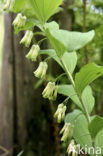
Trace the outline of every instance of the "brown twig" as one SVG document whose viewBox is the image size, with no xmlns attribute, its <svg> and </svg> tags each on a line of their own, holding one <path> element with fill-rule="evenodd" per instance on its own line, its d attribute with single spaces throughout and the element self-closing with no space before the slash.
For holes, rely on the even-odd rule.
<svg viewBox="0 0 103 156">
<path fill-rule="evenodd" d="M 10 153 L 9 150 L 8 150 L 2 146 L 0 144 L 0 150 L 4 152 L 1 156 L 6 156 Z"/>
</svg>

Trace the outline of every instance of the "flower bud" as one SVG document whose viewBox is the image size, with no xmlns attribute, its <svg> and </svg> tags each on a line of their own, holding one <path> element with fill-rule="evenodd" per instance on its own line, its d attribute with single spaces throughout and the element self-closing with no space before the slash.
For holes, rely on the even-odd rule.
<svg viewBox="0 0 103 156">
<path fill-rule="evenodd" d="M 44 79 L 43 78 L 45 77 L 48 66 L 46 62 L 40 62 L 39 66 L 35 72 L 34 71 L 34 75 L 38 78 Z"/>
<path fill-rule="evenodd" d="M 24 27 L 26 22 L 26 18 L 27 20 L 26 16 L 22 16 L 22 14 L 20 13 L 18 14 L 17 15 L 13 22 L 13 25 L 18 27 L 19 28 Z"/>
<path fill-rule="evenodd" d="M 54 115 L 54 116 L 57 120 L 58 124 L 59 123 L 64 120 L 65 116 L 66 109 L 67 107 L 63 105 L 65 104 L 59 104 L 58 108 L 55 114 Z"/>
<path fill-rule="evenodd" d="M 56 86 L 54 82 L 52 83 L 53 82 L 49 82 L 44 90 L 42 94 L 44 98 L 49 98 L 47 99 L 55 101 L 56 100 L 58 87 Z"/>
<path fill-rule="evenodd" d="M 15 0 L 7 0 L 7 1 L 4 7 L 4 10 L 13 11 L 13 7 L 14 7 Z"/>
<path fill-rule="evenodd" d="M 61 135 L 63 132 L 63 135 L 61 139 L 61 141 L 64 141 L 64 143 L 67 139 L 72 137 L 73 135 L 73 130 L 74 126 L 70 123 L 65 123 L 65 124 L 60 133 Z"/>
<path fill-rule="evenodd" d="M 38 54 L 40 49 L 38 45 L 32 45 L 32 46 L 29 52 L 26 56 L 26 58 L 27 58 L 33 61 L 36 61 Z"/>
<path fill-rule="evenodd" d="M 68 156 L 69 154 L 70 156 L 72 152 L 72 156 L 78 156 L 78 148 L 75 144 L 74 140 L 72 140 L 69 145 L 67 149 Z"/>
<path fill-rule="evenodd" d="M 29 47 L 32 39 L 33 37 L 33 32 L 29 30 L 27 30 L 24 36 L 20 42 L 20 44 L 23 44 L 27 47 Z"/>
</svg>

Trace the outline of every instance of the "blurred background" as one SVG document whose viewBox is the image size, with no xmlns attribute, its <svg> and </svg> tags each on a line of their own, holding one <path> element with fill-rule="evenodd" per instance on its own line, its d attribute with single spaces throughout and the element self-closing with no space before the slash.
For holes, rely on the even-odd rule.
<svg viewBox="0 0 103 156">
<path fill-rule="evenodd" d="M 21 32 L 16 36 L 13 31 L 12 22 L 15 16 L 14 14 L 10 14 L 2 13 L 0 16 L 0 156 L 16 156 L 18 153 L 18 156 L 22 155 L 27 156 L 66 156 L 66 151 L 67 145 L 61 143 L 60 138 L 59 132 L 64 123 L 58 125 L 54 119 L 53 116 L 58 104 L 62 102 L 66 97 L 58 96 L 56 103 L 51 103 L 47 100 L 43 99 L 41 94 L 47 82 L 44 82 L 35 78 L 32 73 L 37 68 L 39 60 L 36 64 L 32 63 L 25 58 L 26 53 L 30 50 L 19 44 L 19 43 L 25 32 Z M 81 67 L 87 63 L 91 62 L 95 62 L 99 65 L 103 65 L 103 0 L 64 0 L 57 12 L 49 21 L 53 20 L 57 21 L 62 29 L 79 31 L 82 32 L 86 32 L 92 29 L 94 29 L 96 33 L 95 37 L 91 43 L 85 47 L 78 51 L 78 63 L 75 72 L 78 72 Z M 100 79 L 96 80 L 92 86 L 96 104 L 92 114 L 96 113 L 103 116 L 103 81 L 101 77 Z M 49 61 L 48 81 L 53 81 L 62 71 L 60 67 L 52 60 Z M 76 106 L 69 99 L 69 107 L 68 111 L 72 111 Z M 46 41 L 41 44 L 41 49 L 44 49 L 50 46 Z M 57 82 L 66 84 L 68 82 L 65 76 Z M 35 39 L 38 40 L 41 38 L 40 36 Z"/>
<path fill-rule="evenodd" d="M 3 19 L 3 15 L 0 14 L 0 78 L 1 80 L 1 72 L 2 58 L 2 50 L 3 46 L 4 32 L 4 26 Z M 0 82 L 1 82 L 2 81 L 0 81 Z"/>
</svg>

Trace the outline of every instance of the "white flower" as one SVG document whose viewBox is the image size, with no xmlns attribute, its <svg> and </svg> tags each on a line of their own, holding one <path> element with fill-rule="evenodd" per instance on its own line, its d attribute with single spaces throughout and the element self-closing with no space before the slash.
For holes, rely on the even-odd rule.
<svg viewBox="0 0 103 156">
<path fill-rule="evenodd" d="M 33 61 L 37 61 L 36 60 L 38 56 L 39 52 L 40 49 L 38 45 L 32 45 L 32 46 L 29 52 L 26 56 L 26 58 L 27 58 Z"/>
<path fill-rule="evenodd" d="M 73 132 L 74 126 L 70 123 L 65 123 L 65 124 L 60 133 L 61 135 L 63 132 L 63 135 L 61 139 L 61 141 L 65 141 L 63 142 L 67 141 L 67 139 L 72 137 L 73 136 Z"/>
<path fill-rule="evenodd" d="M 68 107 L 64 106 L 63 102 L 62 104 L 59 104 L 58 108 L 55 114 L 54 115 L 54 116 L 57 120 L 58 124 L 59 123 L 64 120 L 65 116 L 66 108 Z"/>
<path fill-rule="evenodd" d="M 29 30 L 27 30 L 24 36 L 20 42 L 20 44 L 23 44 L 27 47 L 29 47 L 32 39 L 33 37 L 33 32 Z"/>
<path fill-rule="evenodd" d="M 48 67 L 47 63 L 45 62 L 40 62 L 39 66 L 35 72 L 34 71 L 34 75 L 38 78 L 44 79 L 43 78 L 45 77 Z"/>
<path fill-rule="evenodd" d="M 7 1 L 4 7 L 4 10 L 13 11 L 14 3 L 15 5 L 15 0 L 7 0 Z"/>
<path fill-rule="evenodd" d="M 22 14 L 20 13 L 18 14 L 17 15 L 13 22 L 13 25 L 18 27 L 19 28 L 24 27 L 26 22 L 26 18 L 27 20 L 26 16 L 22 16 Z"/>
<path fill-rule="evenodd" d="M 74 140 L 72 140 L 69 145 L 67 149 L 68 156 L 70 156 L 72 152 L 72 155 L 73 156 L 78 156 L 78 148 L 75 144 Z"/>
<path fill-rule="evenodd" d="M 42 94 L 44 98 L 48 98 L 48 99 L 53 101 L 56 100 L 58 87 L 56 86 L 54 82 L 52 83 L 53 82 L 49 82 L 44 90 Z"/>
</svg>

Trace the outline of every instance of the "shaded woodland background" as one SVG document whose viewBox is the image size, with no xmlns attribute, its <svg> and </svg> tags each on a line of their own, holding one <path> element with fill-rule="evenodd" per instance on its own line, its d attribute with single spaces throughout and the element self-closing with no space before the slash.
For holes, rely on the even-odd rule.
<svg viewBox="0 0 103 156">
<path fill-rule="evenodd" d="M 25 58 L 25 56 L 28 51 L 25 47 L 19 44 L 19 42 L 25 32 L 18 33 L 20 34 L 16 36 L 13 31 L 12 22 L 15 16 L 16 15 L 10 14 L 3 14 L 4 22 L 4 31 L 5 29 L 2 56 L 2 67 L 1 71 L 0 96 L 0 155 L 6 156 L 18 155 L 16 154 L 23 150 L 25 151 L 24 156 L 66 156 L 65 149 L 66 145 L 64 144 L 62 145 L 60 141 L 59 130 L 62 125 L 58 126 L 53 118 L 53 114 L 56 109 L 57 104 L 61 102 L 64 97 L 58 97 L 57 102 L 55 103 L 49 103 L 49 101 L 43 99 L 41 94 L 46 82 L 43 82 L 39 87 L 35 89 L 35 83 L 37 87 L 40 82 L 33 76 L 33 72 L 36 68 L 38 64 L 32 63 Z M 86 47 L 78 51 L 78 65 L 76 70 L 78 71 L 80 67 L 89 62 L 94 61 L 98 64 L 103 65 L 103 8 L 103 1 L 91 0 L 93 1 L 79 0 L 65 0 L 61 6 L 62 10 L 52 17 L 55 20 L 60 23 L 60 27 L 67 30 L 84 31 L 88 31 L 95 28 L 96 35 L 92 43 L 91 43 Z M 95 112 L 101 115 L 103 114 L 103 84 L 102 78 L 95 81 L 93 86 L 94 92 L 96 99 L 96 106 L 94 112 Z M 56 77 L 61 70 L 56 63 L 51 60 L 48 64 L 52 67 L 49 72 L 49 76 Z M 50 43 L 44 42 L 41 46 L 42 49 L 48 47 Z M 75 105 L 69 100 L 70 106 L 69 111 L 75 108 Z M 0 49 L 3 42 L 0 39 Z M 66 78 L 59 81 L 66 82 Z M 56 66 L 55 71 L 53 70 Z"/>
</svg>

